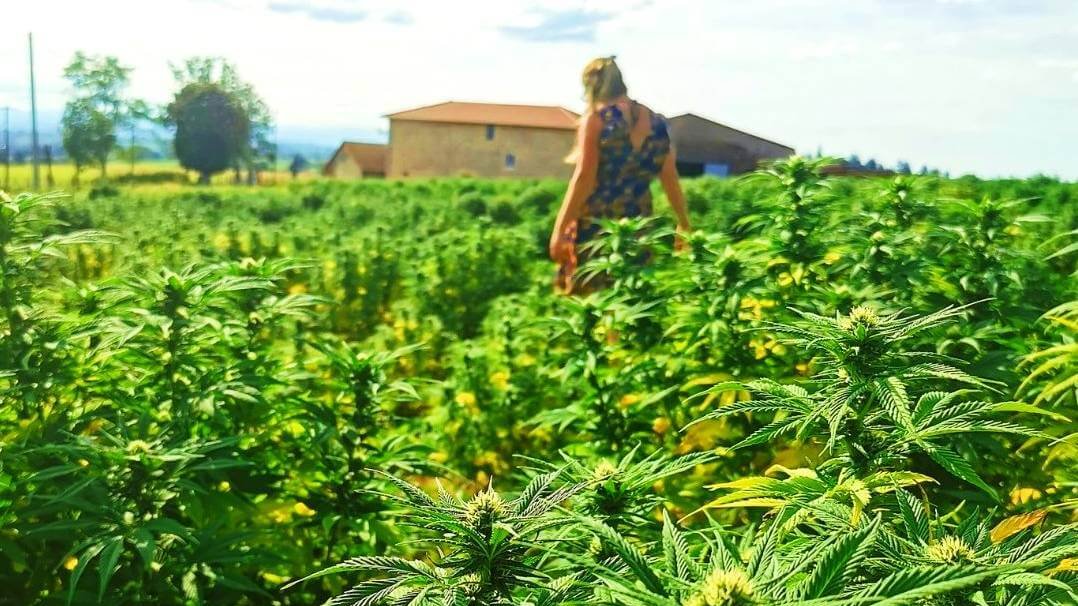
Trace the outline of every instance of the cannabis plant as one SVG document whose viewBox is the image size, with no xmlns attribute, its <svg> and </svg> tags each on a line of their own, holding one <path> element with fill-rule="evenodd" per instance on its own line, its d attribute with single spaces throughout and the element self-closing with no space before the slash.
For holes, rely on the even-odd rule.
<svg viewBox="0 0 1078 606">
<path fill-rule="evenodd" d="M 1078 343 L 1075 343 L 1073 335 L 1078 331 L 1078 299 L 1058 306 L 1045 313 L 1043 318 L 1059 329 L 1061 336 L 1059 343 L 1027 355 L 1022 366 L 1029 368 L 1029 374 L 1019 387 L 1019 391 L 1036 393 L 1035 403 L 1048 403 L 1056 406 L 1067 407 L 1074 411 L 1078 400 Z"/>
<path fill-rule="evenodd" d="M 1018 215 L 1018 208 L 1030 204 L 1028 199 L 1009 200 L 985 197 L 979 200 L 952 200 L 947 206 L 957 220 L 940 225 L 931 235 L 935 245 L 932 255 L 938 260 L 931 285 L 926 293 L 929 304 L 953 303 L 966 304 L 987 299 L 996 299 L 990 306 L 1014 317 L 1019 314 L 1030 322 L 1048 305 L 1051 284 L 1026 281 L 1025 277 L 1040 275 L 1043 271 L 1043 262 L 1028 248 L 1021 245 L 1020 238 L 1037 225 L 1052 221 L 1048 216 L 1034 214 Z"/>
<path fill-rule="evenodd" d="M 948 520 L 955 518 L 954 514 L 939 516 L 926 501 L 904 490 L 897 490 L 889 508 L 894 522 L 886 527 L 879 543 L 881 554 L 874 562 L 884 573 L 894 573 L 910 566 L 956 566 L 1004 567 L 1009 570 L 994 579 L 987 579 L 965 590 L 969 603 L 999 605 L 1059 605 L 1073 603 L 1078 597 L 1078 571 L 1071 569 L 1072 558 L 1078 553 L 1078 526 L 1071 523 L 1037 532 L 1049 513 L 1043 509 L 1014 515 L 992 524 L 990 517 L 974 510 L 956 524 Z"/>
<path fill-rule="evenodd" d="M 557 471 L 536 476 L 515 499 L 506 499 L 489 485 L 465 502 L 438 485 L 438 497 L 431 497 L 420 488 L 400 479 L 387 476 L 399 489 L 402 495 L 388 494 L 382 496 L 409 510 L 402 516 L 403 523 L 417 531 L 419 540 L 428 548 L 423 556 L 411 559 L 400 557 L 354 557 L 302 579 L 292 585 L 328 575 L 350 572 L 363 572 L 369 577 L 332 599 L 330 604 L 382 604 L 488 606 L 527 604 L 530 596 L 542 595 L 544 603 L 559 603 L 552 598 L 571 590 L 546 574 L 544 552 L 557 535 L 551 531 L 566 521 L 550 514 L 557 506 L 581 489 L 578 485 L 556 486 Z"/>
<path fill-rule="evenodd" d="M 672 457 L 657 452 L 641 457 L 639 445 L 618 459 L 601 459 L 595 463 L 562 452 L 563 464 L 552 471 L 560 471 L 563 482 L 582 487 L 576 499 L 576 510 L 621 532 L 632 535 L 647 529 L 672 490 L 660 490 L 661 484 L 713 460 L 714 454 L 709 452 Z M 553 463 L 542 467 L 556 467 Z"/>
<path fill-rule="evenodd" d="M 265 297 L 274 284 L 265 278 L 224 274 L 218 266 L 199 267 L 189 266 L 177 272 L 166 269 L 154 274 L 126 279 L 114 289 L 115 304 L 108 319 L 102 346 L 116 350 L 112 362 L 122 368 L 114 392 L 119 400 L 133 400 L 132 406 L 151 409 L 158 420 L 170 422 L 183 436 L 195 430 L 199 421 L 226 425 L 230 417 L 221 410 L 229 401 L 251 398 L 236 372 L 229 372 L 233 335 L 224 328 L 234 315 L 236 293 L 258 289 Z"/>
<path fill-rule="evenodd" d="M 923 177 L 916 177 L 904 175 L 898 175 L 888 182 L 881 189 L 877 198 L 880 210 L 890 216 L 894 226 L 903 230 L 913 229 L 918 224 L 931 216 L 934 210 L 934 203 L 928 199 L 929 182 Z"/>
<path fill-rule="evenodd" d="M 55 402 L 62 394 L 58 387 L 75 380 L 79 343 L 57 312 L 50 307 L 45 287 L 56 268 L 66 257 L 63 251 L 66 247 L 96 243 L 106 239 L 107 235 L 101 232 L 85 230 L 49 234 L 62 226 L 49 211 L 66 196 L 58 194 L 41 195 L 27 193 L 11 196 L 0 190 L 0 402 L 15 403 L 14 409 L 23 419 L 35 413 L 43 402 Z"/>
<path fill-rule="evenodd" d="M 42 554 L 55 553 L 70 575 L 60 586 L 67 604 L 114 602 L 177 599 L 236 599 L 235 588 L 250 585 L 245 568 L 251 562 L 269 559 L 267 552 L 252 545 L 253 533 L 245 529 L 243 500 L 228 494 L 227 482 L 212 485 L 210 478 L 215 471 L 242 468 L 246 463 L 234 456 L 235 440 L 170 445 L 165 437 L 149 441 L 130 437 L 130 427 L 101 426 L 91 434 L 71 438 L 65 443 L 38 446 L 14 452 L 11 461 L 39 471 L 22 479 L 27 495 L 20 501 L 16 538 L 4 550 L 30 567 L 24 587 L 52 586 L 55 562 L 40 561 Z"/>
<path fill-rule="evenodd" d="M 832 219 L 829 207 L 834 198 L 830 191 L 832 181 L 822 173 L 826 167 L 835 163 L 831 158 L 812 159 L 797 156 L 774 162 L 749 177 L 751 181 L 762 184 L 775 192 L 757 214 L 743 217 L 740 223 L 750 226 L 750 230 L 770 238 L 773 258 L 769 271 L 782 287 L 792 290 L 801 290 L 822 277 L 822 269 L 817 265 L 825 256 Z"/>
<path fill-rule="evenodd" d="M 924 280 L 923 272 L 927 261 L 919 252 L 924 249 L 925 229 L 919 225 L 915 226 L 913 222 L 926 214 L 926 205 L 916 193 L 916 182 L 900 176 L 886 185 L 880 193 L 877 207 L 862 212 L 859 218 L 860 236 L 849 278 L 858 279 L 862 283 L 889 287 L 895 296 L 904 302 L 909 301 L 911 295 Z"/>
<path fill-rule="evenodd" d="M 868 307 L 856 307 L 848 314 L 831 318 L 800 311 L 803 321 L 774 328 L 791 336 L 790 345 L 811 354 L 819 370 L 808 387 L 766 380 L 718 385 L 711 390 L 750 389 L 755 398 L 718 408 L 704 418 L 717 418 L 746 413 L 769 415 L 770 422 L 733 446 L 740 449 L 789 436 L 801 441 L 820 439 L 831 458 L 820 470 L 848 469 L 861 480 L 881 471 L 909 469 L 911 456 L 922 453 L 952 475 L 995 496 L 995 489 L 986 483 L 962 453 L 964 436 L 987 432 L 1028 435 L 1032 430 L 1000 417 L 1000 413 L 1014 409 L 1007 404 L 998 404 L 974 397 L 991 390 L 991 386 L 953 366 L 954 361 L 935 353 L 907 348 L 914 338 L 961 316 L 962 308 L 950 308 L 925 316 L 907 316 L 900 313 L 881 314 Z M 942 386 L 960 387 L 948 390 Z"/>
<path fill-rule="evenodd" d="M 1017 389 L 1019 395 L 1033 398 L 1033 404 L 1050 408 L 1043 417 L 1042 430 L 1051 440 L 1032 440 L 1025 445 L 1026 449 L 1043 448 L 1043 467 L 1057 468 L 1061 471 L 1056 478 L 1062 486 L 1069 488 L 1071 508 L 1078 506 L 1078 497 L 1075 493 L 1078 481 L 1074 463 L 1078 460 L 1078 343 L 1074 337 L 1078 328 L 1078 299 L 1049 310 L 1044 316 L 1055 328 L 1058 341 L 1027 355 L 1020 366 L 1020 370 L 1027 370 L 1028 374 Z"/>
<path fill-rule="evenodd" d="M 626 360 L 627 351 L 620 345 L 635 328 L 652 316 L 655 303 L 634 305 L 611 293 L 594 293 L 584 297 L 565 298 L 561 303 L 563 314 L 546 322 L 553 332 L 553 338 L 566 343 L 566 351 L 560 377 L 570 389 L 570 401 L 566 406 L 539 414 L 534 421 L 542 426 L 562 428 L 574 426 L 596 441 L 600 449 L 615 452 L 631 448 L 632 435 L 648 426 L 634 417 L 631 404 L 638 404 L 637 410 L 669 395 L 669 387 L 640 395 L 640 371 Z M 650 366 L 654 361 L 642 356 L 640 364 Z"/>
<path fill-rule="evenodd" d="M 668 227 L 660 224 L 656 218 L 626 218 L 601 222 L 600 236 L 584 245 L 582 250 L 590 260 L 579 269 L 579 280 L 584 281 L 590 280 L 607 285 L 633 302 L 653 299 L 656 293 L 655 270 L 651 262 L 655 257 L 665 255 L 669 250 L 668 241 L 674 232 Z"/>
<path fill-rule="evenodd" d="M 883 531 L 878 517 L 854 529 L 821 536 L 808 536 L 785 532 L 776 523 L 740 535 L 718 526 L 692 535 L 678 529 L 665 515 L 661 541 L 651 549 L 643 550 L 623 539 L 615 530 L 591 520 L 583 524 L 617 555 L 616 560 L 592 563 L 590 572 L 603 581 L 597 602 L 636 606 L 850 606 L 858 604 L 951 604 L 955 596 L 961 597 L 969 588 L 995 579 L 1020 567 L 1003 565 L 979 567 L 947 563 L 926 566 L 906 565 L 892 573 L 875 574 Z"/>
<path fill-rule="evenodd" d="M 685 262 L 677 264 L 662 293 L 669 297 L 669 325 L 665 334 L 684 344 L 684 351 L 710 367 L 725 369 L 756 368 L 764 356 L 760 356 L 752 343 L 762 337 L 756 329 L 782 311 L 777 300 L 778 294 L 770 287 L 767 277 L 767 243 L 759 240 L 743 240 L 732 244 L 728 238 L 715 234 L 700 233 L 688 236 L 689 253 Z"/>
</svg>

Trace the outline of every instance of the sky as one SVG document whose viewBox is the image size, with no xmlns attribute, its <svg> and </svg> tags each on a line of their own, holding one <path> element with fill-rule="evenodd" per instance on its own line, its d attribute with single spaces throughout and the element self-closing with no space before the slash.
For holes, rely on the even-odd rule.
<svg viewBox="0 0 1078 606">
<path fill-rule="evenodd" d="M 972 173 L 987 177 L 1047 174 L 1078 181 L 1078 0 L 498 0 L 494 1 L 254 0 L 38 0 L 7 3 L 0 11 L 6 34 L 0 38 L 0 106 L 28 109 L 25 32 L 34 32 L 39 106 L 43 113 L 59 114 L 70 91 L 60 75 L 75 51 L 115 56 L 133 69 L 130 94 L 163 105 L 176 90 L 168 65 L 194 55 L 222 56 L 232 61 L 272 108 L 281 138 L 330 144 L 343 139 L 386 137 L 386 113 L 448 100 L 561 105 L 578 111 L 583 108 L 579 71 L 594 56 L 616 54 L 632 97 L 669 116 L 689 111 L 811 153 L 872 157 L 889 165 L 902 160 L 959 174 Z"/>
</svg>

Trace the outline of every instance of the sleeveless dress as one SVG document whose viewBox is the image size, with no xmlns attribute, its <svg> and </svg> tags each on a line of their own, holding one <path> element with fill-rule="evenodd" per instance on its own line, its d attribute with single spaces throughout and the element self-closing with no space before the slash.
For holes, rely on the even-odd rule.
<svg viewBox="0 0 1078 606">
<path fill-rule="evenodd" d="M 558 289 L 566 292 L 581 293 L 603 287 L 603 280 L 598 275 L 584 283 L 572 279 L 577 267 L 587 261 L 588 251 L 581 248 L 601 233 L 599 220 L 650 216 L 652 212 L 651 182 L 659 173 L 671 149 L 671 141 L 666 120 L 663 116 L 649 111 L 652 129 L 637 149 L 632 145 L 630 120 L 617 105 L 608 105 L 597 110 L 601 123 L 598 145 L 599 149 L 596 186 L 594 192 L 588 197 L 583 214 L 569 230 L 575 242 L 575 253 L 569 262 L 560 267 L 557 282 Z"/>
</svg>

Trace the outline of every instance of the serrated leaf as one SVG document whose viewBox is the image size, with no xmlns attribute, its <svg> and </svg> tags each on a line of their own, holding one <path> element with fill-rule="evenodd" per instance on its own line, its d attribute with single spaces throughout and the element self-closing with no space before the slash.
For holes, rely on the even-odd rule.
<svg viewBox="0 0 1078 606">
<path fill-rule="evenodd" d="M 990 533 L 990 537 L 993 543 L 999 543 L 1011 536 L 1025 529 L 1033 526 L 1043 521 L 1047 514 L 1047 510 L 1038 510 L 1031 512 L 1017 515 L 1006 518 L 994 527 Z"/>
<path fill-rule="evenodd" d="M 951 449 L 937 445 L 921 442 L 922 447 L 929 456 L 947 471 L 956 477 L 965 481 L 981 489 L 998 501 L 1000 500 L 997 492 L 980 478 L 969 462 Z"/>
<path fill-rule="evenodd" d="M 122 549 L 124 541 L 123 536 L 117 536 L 109 539 L 101 553 L 98 561 L 99 579 L 98 602 L 102 601 L 105 592 L 107 588 L 108 584 L 115 572 L 117 563 L 122 553 Z"/>
</svg>

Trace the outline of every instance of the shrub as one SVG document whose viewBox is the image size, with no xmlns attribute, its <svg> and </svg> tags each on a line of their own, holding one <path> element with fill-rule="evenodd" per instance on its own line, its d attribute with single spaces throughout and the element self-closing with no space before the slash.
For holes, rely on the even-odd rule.
<svg viewBox="0 0 1078 606">
<path fill-rule="evenodd" d="M 520 223 L 521 217 L 516 206 L 512 201 L 504 199 L 496 200 L 490 210 L 490 217 L 496 223 L 504 225 L 515 225 Z"/>
<path fill-rule="evenodd" d="M 484 216 L 487 212 L 487 205 L 483 195 L 477 192 L 470 192 L 458 196 L 458 205 L 466 212 L 473 217 Z"/>
</svg>

